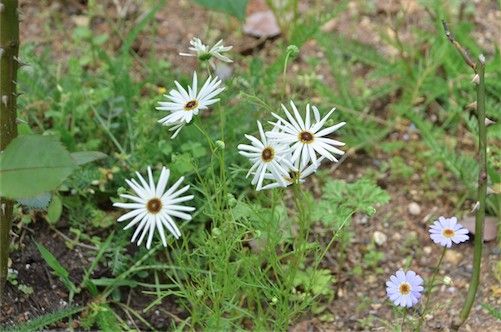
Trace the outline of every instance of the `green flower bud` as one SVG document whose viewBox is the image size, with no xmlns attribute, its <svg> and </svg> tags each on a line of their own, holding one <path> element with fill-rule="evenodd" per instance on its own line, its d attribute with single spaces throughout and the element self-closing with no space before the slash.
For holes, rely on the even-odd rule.
<svg viewBox="0 0 501 332">
<path fill-rule="evenodd" d="M 294 58 L 298 56 L 299 52 L 299 48 L 295 45 L 289 45 L 287 48 L 287 53 L 288 53 L 290 58 Z"/>
<path fill-rule="evenodd" d="M 221 140 L 217 140 L 215 143 L 217 148 L 221 149 L 221 150 L 225 149 L 225 142 Z"/>
</svg>

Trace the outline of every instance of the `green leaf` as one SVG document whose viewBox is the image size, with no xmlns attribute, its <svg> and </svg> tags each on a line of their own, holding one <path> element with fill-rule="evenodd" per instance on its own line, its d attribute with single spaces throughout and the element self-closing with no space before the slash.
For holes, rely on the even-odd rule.
<svg viewBox="0 0 501 332">
<path fill-rule="evenodd" d="M 21 332 L 38 331 L 49 325 L 53 324 L 62 320 L 67 317 L 71 316 L 77 313 L 82 311 L 85 307 L 67 307 L 69 308 L 64 308 L 51 313 L 46 314 L 35 318 L 27 322 L 18 325 L 10 326 L 4 326 L 0 327 L 0 331 L 16 331 Z"/>
<path fill-rule="evenodd" d="M 15 138 L 0 155 L 0 174 L 1 178 L 0 191 L 1 196 L 15 199 L 35 196 L 41 193 L 54 190 L 69 176 L 76 166 L 75 162 L 71 156 L 61 143 L 51 136 L 31 135 L 26 135 Z"/>
<path fill-rule="evenodd" d="M 54 224 L 58 222 L 60 218 L 62 213 L 63 207 L 61 199 L 58 195 L 54 195 L 50 204 L 47 211 L 47 219 L 49 223 Z"/>
<path fill-rule="evenodd" d="M 133 288 L 137 286 L 138 285 L 137 281 L 126 279 L 122 280 L 118 280 L 113 278 L 102 278 L 98 279 L 90 279 L 91 284 L 92 283 L 96 286 L 111 286 L 115 287 L 126 286 Z"/>
<path fill-rule="evenodd" d="M 61 280 L 67 289 L 72 293 L 76 292 L 76 287 L 74 283 L 69 279 L 69 272 L 62 266 L 54 255 L 44 246 L 35 241 L 36 246 L 45 262 L 52 268 L 54 272 Z"/>
<path fill-rule="evenodd" d="M 246 9 L 247 8 L 248 0 L 193 0 L 198 4 L 208 9 L 222 12 L 233 16 L 242 21 L 245 19 Z"/>
<path fill-rule="evenodd" d="M 50 192 L 44 192 L 42 193 L 32 197 L 21 198 L 17 199 L 17 202 L 31 209 L 46 209 L 51 201 L 52 195 Z"/>
<path fill-rule="evenodd" d="M 71 156 L 77 165 L 81 165 L 101 159 L 103 159 L 107 157 L 107 155 L 101 152 L 97 151 L 84 151 L 80 152 L 77 152 L 71 153 Z"/>
</svg>

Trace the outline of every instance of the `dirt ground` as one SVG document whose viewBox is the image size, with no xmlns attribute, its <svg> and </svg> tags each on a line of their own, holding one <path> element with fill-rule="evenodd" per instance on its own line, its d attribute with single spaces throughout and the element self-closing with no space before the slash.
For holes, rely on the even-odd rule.
<svg viewBox="0 0 501 332">
<path fill-rule="evenodd" d="M 306 317 L 290 329 L 294 331 L 337 331 L 366 330 L 383 331 L 388 329 L 376 319 L 370 324 L 366 323 L 372 317 L 388 320 L 392 317 L 391 307 L 386 299 L 385 280 L 406 262 L 402 260 L 409 255 L 413 257 L 411 268 L 425 278 L 430 277 L 434 265 L 440 255 L 440 249 L 429 240 L 426 224 L 433 215 L 449 216 L 455 208 L 446 192 L 438 198 L 428 199 L 423 193 L 435 190 L 422 182 L 418 173 L 407 182 L 397 181 L 388 176 L 382 177 L 377 183 L 391 194 L 391 203 L 379 208 L 371 219 L 358 215 L 351 225 L 355 235 L 346 263 L 341 266 L 333 262 L 335 247 L 327 260 L 333 264 L 327 266 L 340 278 L 333 287 L 336 295 L 328 309 L 334 318 L 332 322 Z M 11 254 L 13 264 L 10 268 L 18 273 L 17 282 L 33 287 L 32 295 L 27 295 L 8 283 L 6 291 L 6 302 L 0 307 L 0 324 L 18 323 L 66 306 L 67 292 L 59 280 L 53 276 L 36 249 L 33 240 L 45 245 L 69 271 L 72 279 L 78 281 L 83 277 L 83 267 L 88 265 L 93 252 L 78 246 L 71 250 L 66 247 L 64 238 L 41 221 L 22 228 L 22 232 L 14 237 L 19 249 Z M 85 1 L 37 1 L 21 0 L 23 20 L 21 28 L 22 42 L 33 42 L 41 47 L 49 45 L 59 54 L 58 61 L 64 62 L 67 56 L 63 40 L 71 41 L 71 30 L 84 21 Z M 186 22 L 206 22 L 209 18 L 207 12 L 183 0 L 170 2 L 155 16 L 159 34 L 141 37 L 133 48 L 140 55 L 153 48 L 163 58 L 173 63 L 173 67 L 188 71 L 194 64 L 177 56 L 178 52 L 185 50 L 188 38 L 206 34 L 206 24 L 186 24 Z M 440 276 L 449 276 L 453 281 L 453 285 L 440 287 L 435 296 L 437 308 L 426 322 L 425 331 L 447 331 L 452 318 L 456 316 L 467 290 L 473 250 L 472 241 L 458 247 L 450 250 L 440 271 Z M 388 17 L 404 5 L 412 14 L 403 31 L 403 38 L 413 38 L 405 31 L 414 23 L 428 29 L 422 18 L 429 14 L 411 0 L 396 1 L 375 1 L 380 8 L 375 16 L 362 16 L 361 21 L 352 19 L 360 15 L 360 9 L 355 3 L 348 6 L 348 10 L 325 28 L 372 45 L 378 45 L 378 35 L 374 34 L 374 26 L 388 24 Z M 501 251 L 493 240 L 485 245 L 481 286 L 470 317 L 461 331 L 501 331 L 501 323 L 486 313 L 480 304 L 489 304 L 497 308 L 501 307 L 501 286 L 494 276 L 495 265 L 501 258 Z M 353 180 L 371 168 L 377 169 L 380 162 L 389 156 L 380 151 L 370 156 L 356 151 L 332 172 L 333 176 L 340 179 Z M 477 23 L 484 45 L 501 44 L 501 12 L 495 1 L 486 1 L 479 8 L 484 11 Z M 376 231 L 384 233 L 388 240 L 376 248 L 386 254 L 380 263 L 381 273 L 364 273 L 358 277 L 351 273 L 354 267 L 363 264 L 363 255 L 371 244 Z M 183 318 L 184 312 L 172 301 L 167 301 L 144 316 L 159 330 L 167 328 L 171 321 Z M 257 44 L 256 39 L 233 32 L 233 23 L 226 22 L 220 29 L 209 33 L 220 34 L 239 51 L 244 51 Z M 141 308 L 152 299 L 136 290 L 131 290 L 128 298 L 131 308 Z M 91 25 L 98 31 L 111 31 L 107 21 L 96 19 Z M 314 43 L 307 43 L 304 53 L 322 55 Z M 110 2 L 106 15 L 117 16 L 120 11 Z M 49 22 L 55 29 L 48 32 L 44 21 L 59 16 L 58 22 Z M 88 298 L 78 294 L 75 299 L 76 304 L 85 304 Z M 390 56 L 396 51 L 382 46 L 379 51 Z M 106 276 L 109 271 L 97 270 L 95 277 Z M 409 210 L 410 203 L 419 205 L 419 212 Z M 395 137 L 404 134 L 399 128 L 389 135 Z M 272 46 L 265 45 L 259 52 L 271 52 Z M 69 231 L 65 226 L 57 228 L 63 235 Z M 466 202 L 462 209 L 469 210 L 471 202 Z M 260 6 L 252 3 L 249 10 L 255 10 Z"/>
</svg>

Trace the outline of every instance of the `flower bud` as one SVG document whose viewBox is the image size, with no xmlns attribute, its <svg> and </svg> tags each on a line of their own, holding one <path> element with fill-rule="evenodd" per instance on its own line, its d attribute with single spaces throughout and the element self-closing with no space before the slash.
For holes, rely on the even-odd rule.
<svg viewBox="0 0 501 332">
<path fill-rule="evenodd" d="M 290 58 L 294 58 L 298 56 L 299 52 L 299 48 L 295 45 L 289 45 L 287 48 L 287 52 Z"/>
<path fill-rule="evenodd" d="M 217 148 L 221 149 L 221 150 L 225 149 L 225 142 L 221 140 L 217 140 L 215 143 Z"/>
<path fill-rule="evenodd" d="M 234 194 L 228 193 L 226 198 L 227 198 L 228 205 L 231 209 L 232 208 L 236 206 L 238 201 L 236 199 L 233 195 Z"/>
<path fill-rule="evenodd" d="M 212 233 L 214 237 L 219 237 L 217 236 L 221 235 L 221 232 L 219 228 L 213 228 L 212 231 Z"/>
</svg>

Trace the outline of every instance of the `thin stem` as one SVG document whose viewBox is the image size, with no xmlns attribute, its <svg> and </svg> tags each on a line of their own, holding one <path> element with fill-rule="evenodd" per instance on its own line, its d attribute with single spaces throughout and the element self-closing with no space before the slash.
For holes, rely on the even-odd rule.
<svg viewBox="0 0 501 332">
<path fill-rule="evenodd" d="M 402 320 L 400 326 L 400 331 L 404 331 L 403 329 L 407 320 L 408 312 L 407 313 L 407 308 L 404 308 L 403 313 Z"/>
<path fill-rule="evenodd" d="M 16 113 L 17 95 L 16 90 L 17 72 L 19 65 L 18 53 L 19 49 L 19 33 L 18 0 L 8 0 L 0 2 L 0 108 L 0 151 L 3 151 L 7 146 L 17 135 Z M 0 305 L 2 302 L 2 294 L 7 279 L 9 250 L 10 244 L 10 231 L 12 223 L 14 203 L 8 199 L 0 198 Z"/>
<path fill-rule="evenodd" d="M 476 74 L 474 81 L 477 85 L 476 87 L 477 93 L 477 112 L 479 149 L 478 154 L 479 172 L 478 176 L 477 195 L 478 208 L 476 213 L 473 264 L 472 274 L 467 295 L 461 311 L 458 318 L 454 320 L 451 327 L 456 330 L 465 322 L 468 317 L 474 302 L 480 281 L 481 263 L 483 245 L 487 184 L 487 149 L 485 99 L 485 57 L 481 55 L 476 63 L 464 47 L 457 41 L 449 30 L 445 21 L 443 21 L 444 30 L 448 39 L 459 52 L 466 64 L 472 68 Z"/>
<path fill-rule="evenodd" d="M 427 313 L 430 300 L 432 291 L 436 277 L 438 273 L 444 257 L 448 247 L 444 247 L 442 251 L 442 253 L 439 259 L 437 264 L 434 269 L 429 283 L 425 292 L 426 301 L 425 303 L 417 326 L 416 331 L 420 331 L 425 318 L 426 314 Z"/>
<path fill-rule="evenodd" d="M 482 251 L 483 247 L 484 228 L 487 186 L 487 158 L 486 156 L 487 144 L 485 118 L 486 118 L 485 109 L 485 83 L 484 79 L 485 65 L 483 57 L 481 55 L 477 66 L 477 74 L 479 78 L 479 82 L 477 86 L 477 114 L 479 133 L 479 170 L 477 194 L 477 199 L 479 206 L 476 214 L 473 265 L 473 269 L 470 284 L 464 305 L 459 316 L 460 321 L 459 326 L 463 324 L 468 317 L 474 302 L 480 280 Z"/>
</svg>

